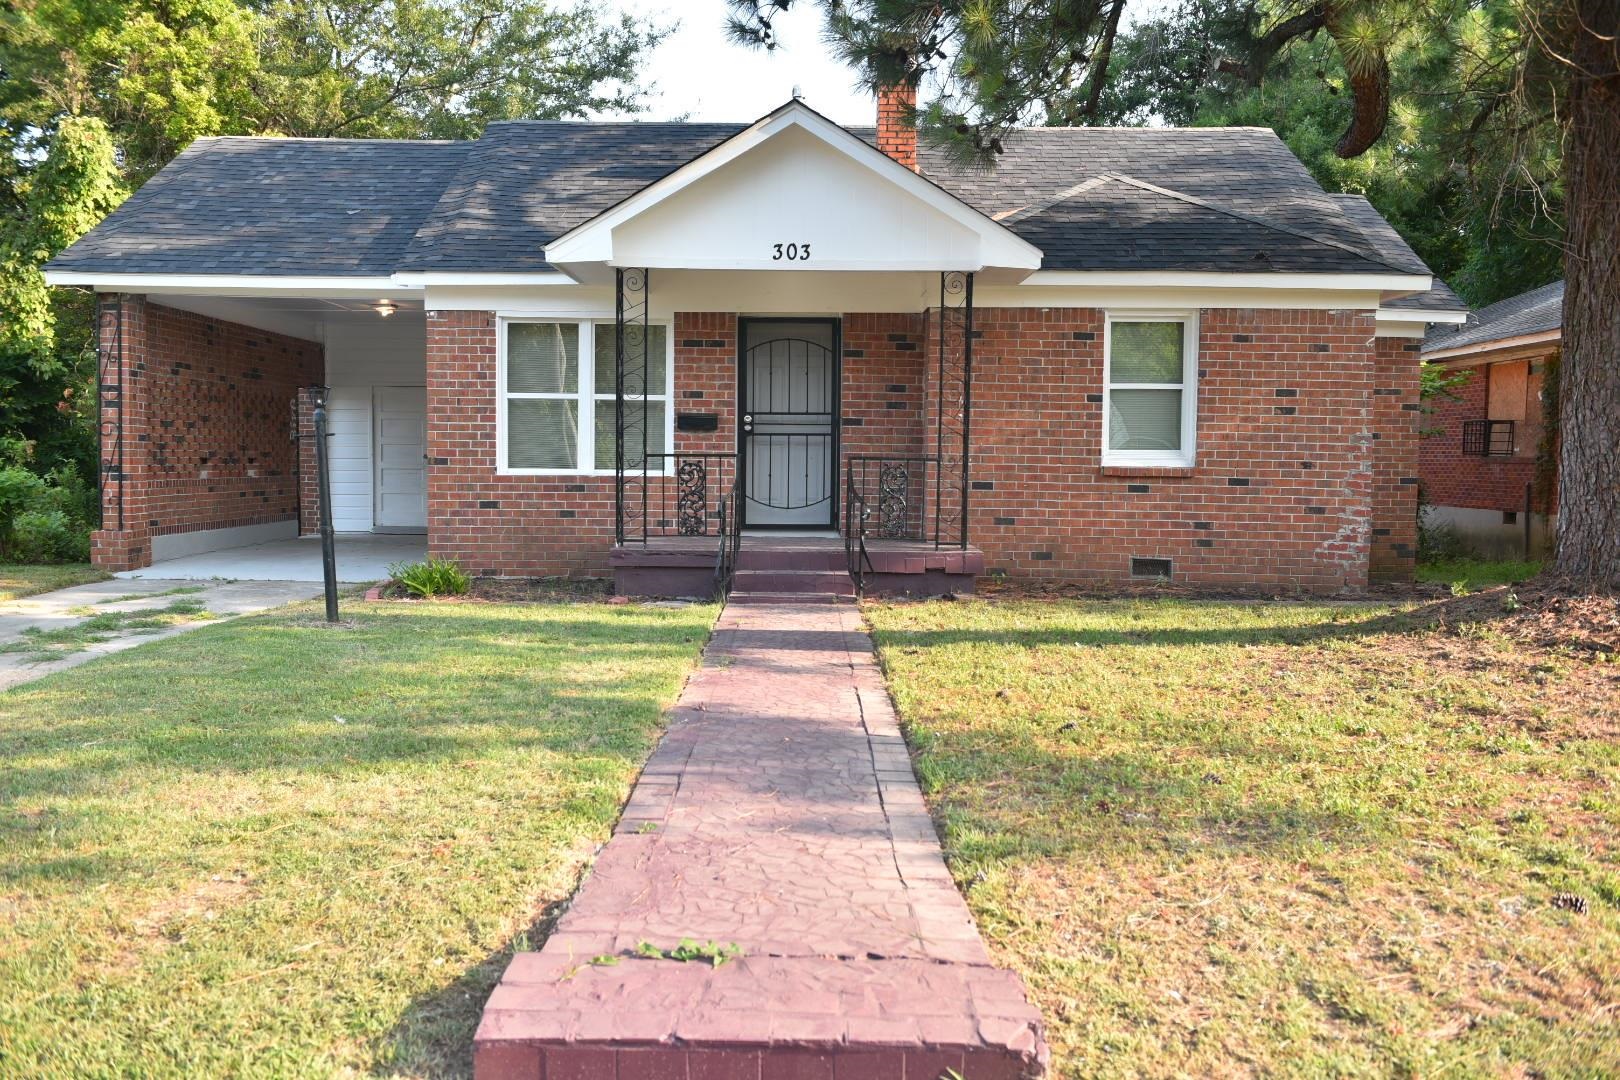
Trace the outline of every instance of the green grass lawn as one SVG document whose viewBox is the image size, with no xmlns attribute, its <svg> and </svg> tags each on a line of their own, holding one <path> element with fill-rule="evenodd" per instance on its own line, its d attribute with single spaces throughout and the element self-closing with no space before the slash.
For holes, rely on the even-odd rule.
<svg viewBox="0 0 1620 1080">
<path fill-rule="evenodd" d="M 0 695 L 0 1070 L 6 1077 L 452 1075 L 469 1071 L 471 1036 L 484 999 L 514 949 L 537 947 L 547 928 L 548 906 L 566 898 L 611 824 L 708 632 L 714 608 L 591 604 L 346 604 L 347 626 L 326 628 L 311 605 L 198 629 Z"/>
<path fill-rule="evenodd" d="M 1620 1074 L 1620 665 L 1518 646 L 1490 628 L 1411 633 L 1409 617 L 1372 605 L 1012 600 L 867 606 L 953 871 L 999 961 L 1022 970 L 1048 1021 L 1058 1076 L 1207 1075 L 1599 1076 Z"/>
<path fill-rule="evenodd" d="M 1541 571 L 1542 565 L 1539 561 L 1498 561 L 1464 558 L 1454 558 L 1421 563 L 1416 567 L 1418 581 L 1441 584 L 1452 587 L 1454 592 L 1474 592 L 1500 585 L 1519 583 L 1533 577 Z"/>
<path fill-rule="evenodd" d="M 0 602 L 7 601 L 71 586 L 105 580 L 112 575 L 87 564 L 41 565 L 16 565 L 0 564 Z"/>
</svg>

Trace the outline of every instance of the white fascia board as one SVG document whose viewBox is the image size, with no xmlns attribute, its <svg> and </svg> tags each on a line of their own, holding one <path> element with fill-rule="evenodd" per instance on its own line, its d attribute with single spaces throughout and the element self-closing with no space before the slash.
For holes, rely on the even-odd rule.
<svg viewBox="0 0 1620 1080">
<path fill-rule="evenodd" d="M 1392 321 L 1379 318 L 1375 324 L 1375 337 L 1384 338 L 1421 339 L 1426 336 L 1428 324 L 1421 321 Z"/>
<path fill-rule="evenodd" d="M 89 287 L 98 292 L 182 293 L 206 295 L 272 297 L 276 296 L 367 297 L 383 294 L 415 293 L 419 287 L 398 283 L 392 277 L 326 276 L 272 276 L 193 274 L 127 274 L 73 271 L 45 271 L 47 285 L 69 287 Z"/>
<path fill-rule="evenodd" d="M 514 285 L 567 286 L 578 284 L 577 279 L 562 271 L 533 272 L 414 271 L 394 273 L 392 280 L 405 287 L 414 288 L 452 286 L 491 286 Z"/>
<path fill-rule="evenodd" d="M 1430 311 L 1422 309 L 1380 308 L 1375 313 L 1378 322 L 1402 322 L 1421 321 L 1427 323 L 1460 324 L 1467 322 L 1468 315 L 1467 311 Z"/>
<path fill-rule="evenodd" d="M 1026 286 L 1160 287 L 1231 289 L 1285 289 L 1378 292 L 1393 291 L 1405 293 L 1427 290 L 1430 276 L 1393 273 L 1384 274 L 1239 273 L 1195 271 L 1072 271 L 1042 270 L 1031 274 L 1022 284 Z"/>
<path fill-rule="evenodd" d="M 1034 270 L 1039 267 L 1043 253 L 1010 230 L 802 104 L 795 102 L 760 120 L 698 158 L 554 240 L 546 247 L 546 260 L 553 264 L 611 261 L 613 229 L 756 148 L 789 127 L 799 127 L 818 137 L 828 146 L 890 181 L 938 212 L 979 235 L 983 246 L 982 264 Z"/>
</svg>

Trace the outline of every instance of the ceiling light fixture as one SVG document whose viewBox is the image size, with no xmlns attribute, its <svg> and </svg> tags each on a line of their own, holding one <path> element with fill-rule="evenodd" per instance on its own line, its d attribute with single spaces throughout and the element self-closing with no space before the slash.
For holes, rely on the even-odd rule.
<svg viewBox="0 0 1620 1080">
<path fill-rule="evenodd" d="M 398 310 L 398 306 L 391 301 L 386 299 L 381 299 L 371 307 L 380 317 L 385 318 L 390 316 Z"/>
</svg>

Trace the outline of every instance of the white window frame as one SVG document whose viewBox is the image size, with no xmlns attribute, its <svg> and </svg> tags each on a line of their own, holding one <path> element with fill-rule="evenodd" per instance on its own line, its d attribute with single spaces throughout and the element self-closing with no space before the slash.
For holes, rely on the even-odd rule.
<svg viewBox="0 0 1620 1080">
<path fill-rule="evenodd" d="M 1105 311 L 1103 362 L 1103 382 L 1101 462 L 1103 466 L 1191 468 L 1196 464 L 1197 405 L 1199 346 L 1199 324 L 1197 311 Z M 1148 322 L 1172 322 L 1184 325 L 1181 394 L 1181 447 L 1179 451 L 1155 450 L 1112 450 L 1110 433 L 1111 395 L 1114 389 L 1145 389 L 1166 391 L 1178 388 L 1174 383 L 1115 383 L 1112 379 L 1112 330 L 1115 322 L 1127 323 Z"/>
<path fill-rule="evenodd" d="M 526 314 L 497 317 L 497 358 L 496 401 L 497 475 L 520 476 L 614 476 L 613 462 L 595 463 L 595 417 L 597 401 L 614 399 L 611 385 L 599 394 L 595 385 L 595 327 L 615 323 L 612 315 L 583 315 L 573 312 L 558 315 Z M 579 334 L 578 382 L 575 392 L 507 394 L 508 328 L 515 324 L 546 324 L 551 323 L 575 323 Z M 578 408 L 578 432 L 579 460 L 577 468 L 513 468 L 508 461 L 509 401 L 526 399 L 573 400 Z M 647 400 L 664 402 L 664 445 L 673 450 L 674 426 L 674 328 L 671 320 L 650 320 L 648 324 L 666 327 L 665 393 L 648 396 Z M 662 475 L 673 473 L 673 460 L 666 457 Z"/>
</svg>

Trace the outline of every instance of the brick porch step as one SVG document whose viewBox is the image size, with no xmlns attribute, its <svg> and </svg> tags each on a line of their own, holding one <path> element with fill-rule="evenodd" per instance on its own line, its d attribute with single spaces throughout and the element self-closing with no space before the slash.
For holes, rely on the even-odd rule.
<svg viewBox="0 0 1620 1080">
<path fill-rule="evenodd" d="M 748 593 L 766 592 L 771 593 L 820 594 L 854 596 L 854 585 L 847 571 L 841 568 L 836 570 L 828 569 L 740 569 L 735 573 L 733 591 Z"/>
<path fill-rule="evenodd" d="M 931 960 L 747 957 L 712 968 L 708 963 L 629 958 L 607 967 L 550 952 L 519 954 L 487 1004 L 477 1035 L 477 1080 L 922 1080 L 940 1080 L 952 1071 L 965 1080 L 1019 1080 L 1037 1061 L 1039 1020 L 1015 974 L 984 965 L 944 964 Z"/>
<path fill-rule="evenodd" d="M 742 592 L 734 590 L 727 599 L 727 604 L 747 606 L 791 604 L 802 605 L 812 604 L 819 605 L 852 604 L 854 600 L 853 596 L 848 594 L 827 594 L 764 592 Z"/>
</svg>

